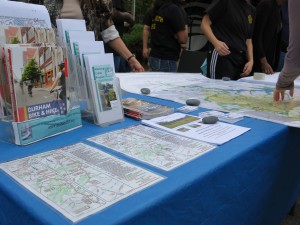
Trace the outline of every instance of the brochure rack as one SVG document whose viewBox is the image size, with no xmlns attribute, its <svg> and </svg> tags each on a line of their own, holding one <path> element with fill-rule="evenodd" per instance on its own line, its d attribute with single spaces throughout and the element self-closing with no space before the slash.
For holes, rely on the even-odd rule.
<svg viewBox="0 0 300 225">
<path fill-rule="evenodd" d="M 73 82 L 74 70 L 68 70 L 68 61 L 65 56 L 67 51 L 59 45 L 55 45 L 55 32 L 51 27 L 49 14 L 44 6 L 15 2 L 6 2 L 0 9 L 11 13 L 6 17 L 11 21 L 7 25 L 5 17 L 1 19 L 0 39 L 0 127 L 1 129 L 0 140 L 13 143 L 19 145 L 27 145 L 49 137 L 81 127 L 81 118 L 80 109 L 77 97 L 75 93 L 76 86 Z M 13 11 L 5 9 L 16 9 L 20 7 L 25 8 L 21 19 L 18 10 Z M 36 15 L 34 20 L 32 20 L 32 14 Z M 19 22 L 14 25 L 14 21 Z M 64 74 L 62 70 L 64 66 Z"/>
<path fill-rule="evenodd" d="M 105 54 L 103 44 L 101 41 L 95 41 L 94 36 L 91 38 L 91 32 L 86 31 L 84 26 L 82 20 L 72 20 L 58 19 L 57 22 L 59 38 L 61 40 L 65 40 L 64 46 L 66 46 L 70 70 L 74 71 L 72 81 L 77 92 L 82 118 L 87 121 L 92 122 L 100 126 L 105 126 L 124 121 L 124 116 L 121 99 L 121 92 L 118 78 L 115 76 L 113 54 Z M 78 28 L 77 30 L 72 30 L 72 26 Z"/>
</svg>

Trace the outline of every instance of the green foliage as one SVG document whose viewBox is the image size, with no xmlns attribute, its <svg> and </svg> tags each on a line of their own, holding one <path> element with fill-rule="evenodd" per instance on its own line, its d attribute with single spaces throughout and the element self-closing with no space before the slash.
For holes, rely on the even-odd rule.
<svg viewBox="0 0 300 225">
<path fill-rule="evenodd" d="M 125 33 L 122 38 L 124 42 L 130 51 L 134 53 L 139 61 L 142 60 L 142 39 L 143 25 L 141 24 L 135 24 L 133 27 L 131 32 L 129 33 Z"/>
<path fill-rule="evenodd" d="M 135 1 L 135 22 L 137 23 L 141 23 L 143 22 L 143 18 L 145 14 L 152 6 L 154 2 L 154 0 L 132 0 L 129 0 L 125 1 L 125 6 L 126 10 L 132 14 L 134 14 L 133 10 L 133 6 L 134 2 Z"/>
<path fill-rule="evenodd" d="M 14 37 L 10 42 L 10 44 L 19 44 L 20 42 L 18 38 L 16 37 Z"/>
<path fill-rule="evenodd" d="M 42 76 L 42 73 L 37 63 L 34 59 L 32 59 L 25 65 L 24 72 L 22 74 L 22 81 L 28 80 L 35 81 L 39 81 L 41 76 Z"/>
</svg>

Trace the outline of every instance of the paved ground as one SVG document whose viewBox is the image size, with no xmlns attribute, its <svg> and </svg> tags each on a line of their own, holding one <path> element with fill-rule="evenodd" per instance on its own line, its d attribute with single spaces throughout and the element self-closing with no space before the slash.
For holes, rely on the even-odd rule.
<svg viewBox="0 0 300 225">
<path fill-rule="evenodd" d="M 287 215 L 283 222 L 279 225 L 300 225 L 300 197 L 297 202 L 294 215 Z"/>
</svg>

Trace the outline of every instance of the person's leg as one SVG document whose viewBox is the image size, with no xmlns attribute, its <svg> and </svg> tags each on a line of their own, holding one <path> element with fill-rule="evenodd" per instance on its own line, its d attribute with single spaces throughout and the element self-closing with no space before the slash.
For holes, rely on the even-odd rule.
<svg viewBox="0 0 300 225">
<path fill-rule="evenodd" d="M 280 52 L 280 55 L 278 67 L 276 71 L 276 72 L 280 72 L 282 70 L 284 63 L 286 53 L 284 52 Z"/>
<path fill-rule="evenodd" d="M 156 72 L 154 71 L 160 71 L 160 59 L 150 56 L 149 59 L 149 65 L 150 71 Z"/>
</svg>

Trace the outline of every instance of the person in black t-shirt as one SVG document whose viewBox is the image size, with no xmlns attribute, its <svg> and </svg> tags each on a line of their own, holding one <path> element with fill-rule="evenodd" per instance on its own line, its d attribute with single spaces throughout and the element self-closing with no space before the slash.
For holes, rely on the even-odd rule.
<svg viewBox="0 0 300 225">
<path fill-rule="evenodd" d="M 256 18 L 253 35 L 254 64 L 253 69 L 254 72 L 263 72 L 269 74 L 273 74 L 276 70 L 278 66 L 281 45 L 282 21 L 280 9 L 281 5 L 287 2 L 287 0 L 261 0 L 258 4 L 256 8 Z"/>
<path fill-rule="evenodd" d="M 182 47 L 186 45 L 188 39 L 187 22 L 187 18 L 184 10 L 179 4 L 180 0 L 156 0 L 153 9 L 149 12 L 148 12 L 144 18 L 143 45 L 143 55 L 147 57 L 147 52 L 148 46 L 144 45 L 148 43 L 148 36 L 144 35 L 150 33 L 151 39 L 151 50 L 149 54 L 149 65 L 151 71 L 172 72 L 177 72 L 177 62 L 179 58 Z"/>
<path fill-rule="evenodd" d="M 221 79 L 224 77 L 228 77 L 233 80 L 237 80 L 242 77 L 247 76 L 251 73 L 253 65 L 253 54 L 252 37 L 255 14 L 255 9 L 247 0 L 215 0 L 207 9 L 202 21 L 201 28 L 210 43 L 207 58 L 207 76 L 213 79 Z"/>
</svg>

